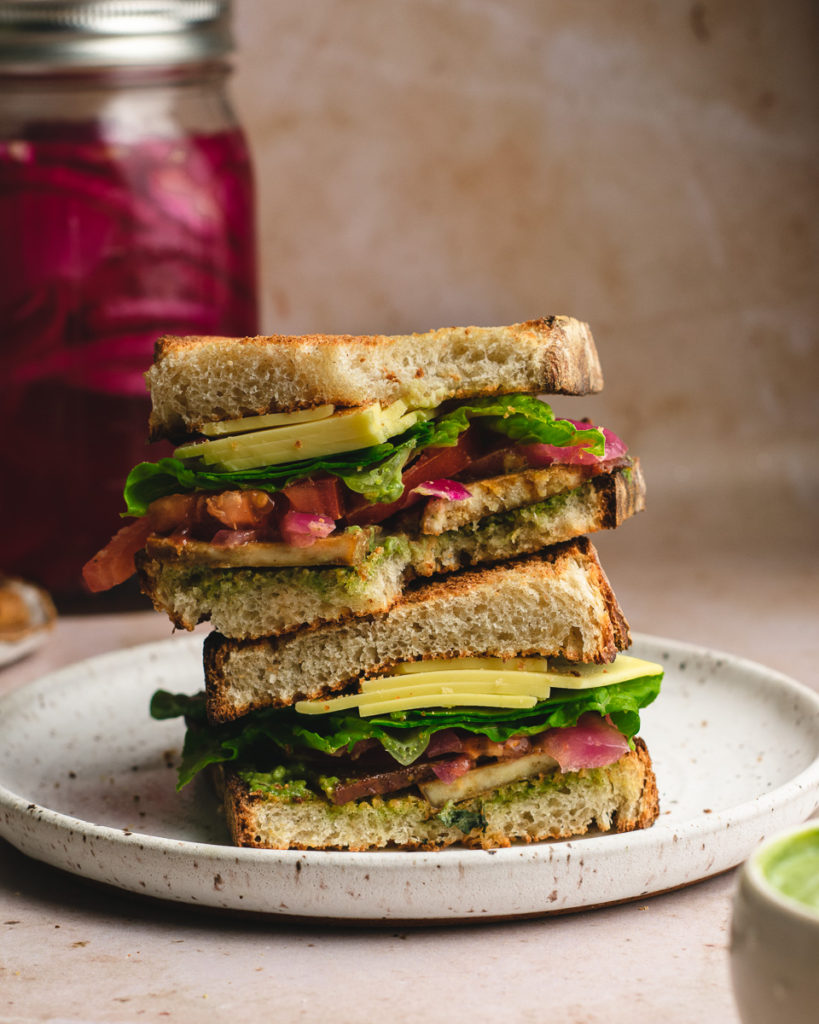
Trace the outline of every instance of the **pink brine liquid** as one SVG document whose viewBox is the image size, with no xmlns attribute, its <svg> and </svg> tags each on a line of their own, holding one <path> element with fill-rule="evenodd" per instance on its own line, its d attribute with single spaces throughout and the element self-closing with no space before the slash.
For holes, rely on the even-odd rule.
<svg viewBox="0 0 819 1024">
<path fill-rule="evenodd" d="M 143 376 L 151 361 L 155 340 L 163 334 L 256 334 L 257 322 L 253 184 L 247 149 L 240 131 L 168 139 L 150 138 L 127 144 L 104 139 L 97 126 L 39 125 L 18 140 L 0 143 L 0 307 L 3 410 L 6 440 L 0 448 L 0 573 L 23 575 L 47 586 L 58 596 L 79 593 L 81 567 L 120 525 L 123 480 L 134 463 L 168 454 L 167 446 L 146 444 L 149 401 Z"/>
</svg>

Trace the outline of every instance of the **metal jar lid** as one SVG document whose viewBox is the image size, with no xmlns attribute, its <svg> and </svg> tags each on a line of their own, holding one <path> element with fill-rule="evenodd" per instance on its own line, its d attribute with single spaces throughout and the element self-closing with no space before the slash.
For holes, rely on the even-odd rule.
<svg viewBox="0 0 819 1024">
<path fill-rule="evenodd" d="M 231 0 L 1 0 L 0 5 L 0 70 L 98 67 L 117 65 L 151 65 L 198 61 L 225 55 L 233 46 L 230 28 Z"/>
</svg>

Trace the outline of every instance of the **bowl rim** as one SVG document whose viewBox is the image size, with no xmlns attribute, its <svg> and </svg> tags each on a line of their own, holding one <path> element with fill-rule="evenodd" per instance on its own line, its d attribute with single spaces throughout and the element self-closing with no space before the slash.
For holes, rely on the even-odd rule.
<svg viewBox="0 0 819 1024">
<path fill-rule="evenodd" d="M 819 929 L 819 910 L 812 909 L 802 902 L 785 894 L 770 882 L 762 867 L 762 862 L 771 851 L 782 845 L 807 833 L 816 833 L 819 838 L 819 818 L 811 818 L 805 822 L 778 832 L 764 840 L 751 854 L 746 861 L 742 873 L 744 880 L 754 888 L 758 894 L 779 910 L 799 919 L 808 925 Z"/>
</svg>

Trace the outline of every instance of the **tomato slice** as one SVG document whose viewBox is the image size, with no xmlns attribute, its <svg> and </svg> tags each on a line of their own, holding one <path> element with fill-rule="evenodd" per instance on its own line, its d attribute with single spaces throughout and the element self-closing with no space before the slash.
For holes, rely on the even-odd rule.
<svg viewBox="0 0 819 1024">
<path fill-rule="evenodd" d="M 417 460 L 403 475 L 404 488 L 410 490 L 422 483 L 436 479 L 451 479 L 468 467 L 478 455 L 477 435 L 474 428 L 470 428 L 461 435 L 457 445 L 450 447 L 426 449 Z"/>
</svg>

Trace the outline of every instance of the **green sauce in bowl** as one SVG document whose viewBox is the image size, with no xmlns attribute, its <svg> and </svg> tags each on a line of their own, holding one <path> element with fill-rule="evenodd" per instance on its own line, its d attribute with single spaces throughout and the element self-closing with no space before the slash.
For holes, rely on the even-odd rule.
<svg viewBox="0 0 819 1024">
<path fill-rule="evenodd" d="M 785 839 L 771 847 L 759 863 L 767 882 L 786 897 L 798 902 L 819 916 L 819 825 Z"/>
</svg>

